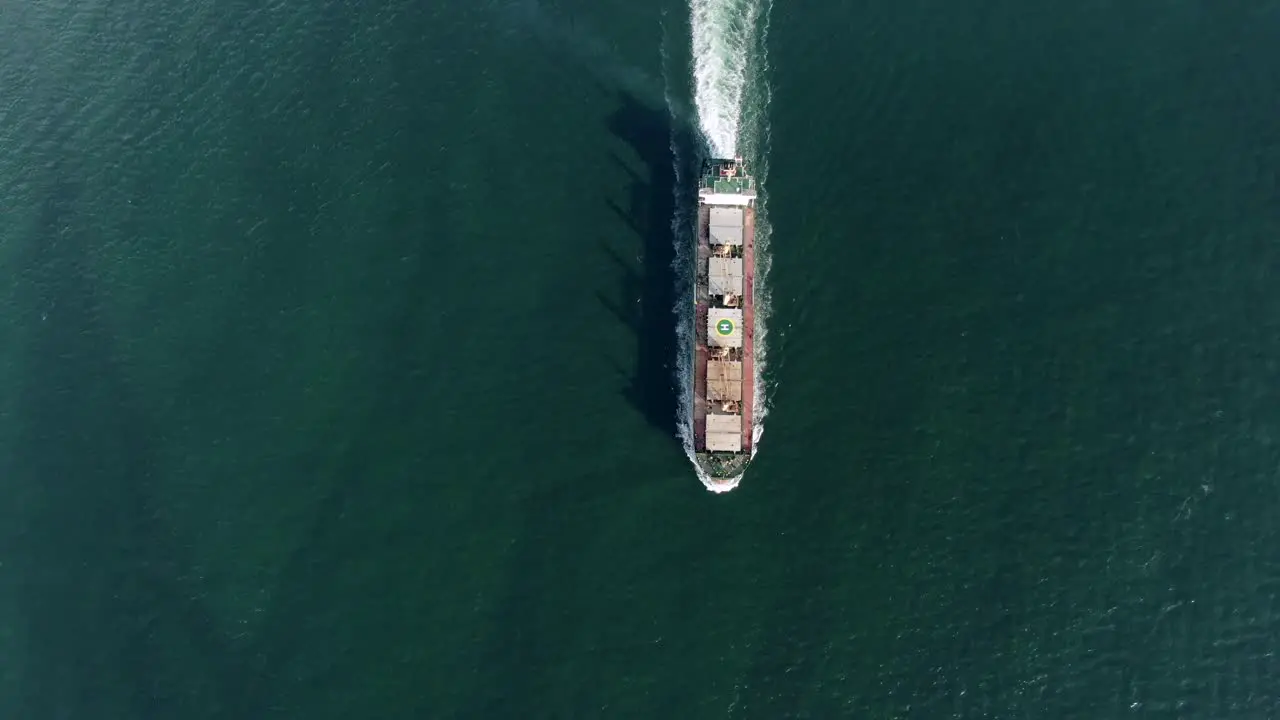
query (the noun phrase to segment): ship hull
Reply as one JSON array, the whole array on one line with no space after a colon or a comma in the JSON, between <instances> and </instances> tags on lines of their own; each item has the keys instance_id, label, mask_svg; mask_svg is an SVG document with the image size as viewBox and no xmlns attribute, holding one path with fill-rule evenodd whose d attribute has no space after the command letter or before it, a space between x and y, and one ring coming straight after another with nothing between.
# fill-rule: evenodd
<instances>
[{"instance_id":1,"label":"ship hull","mask_svg":"<svg viewBox=\"0 0 1280 720\"><path fill-rule=\"evenodd\" d=\"M755 358L755 190L749 176L740 175L739 161L712 160L704 170L697 220L695 263L693 398L692 416L695 457L702 471L713 480L739 478L753 455L756 383ZM730 167L730 184L722 174Z\"/></svg>"}]
</instances>

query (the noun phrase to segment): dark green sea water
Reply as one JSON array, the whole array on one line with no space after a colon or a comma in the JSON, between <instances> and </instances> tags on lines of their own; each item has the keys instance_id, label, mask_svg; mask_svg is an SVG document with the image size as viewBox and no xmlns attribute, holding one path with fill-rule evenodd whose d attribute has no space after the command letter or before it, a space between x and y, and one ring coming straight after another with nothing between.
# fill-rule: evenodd
<instances>
[{"instance_id":1,"label":"dark green sea water","mask_svg":"<svg viewBox=\"0 0 1280 720\"><path fill-rule=\"evenodd\" d=\"M154 718L1269 718L1280 714L1280 2L942 0L774 2L758 127L768 142L767 211L771 236L770 413L758 456L737 491L713 496L695 479L675 431L672 105L691 107L689 12L683 1L187 3L0 0L0 719Z\"/></svg>"}]
</instances>

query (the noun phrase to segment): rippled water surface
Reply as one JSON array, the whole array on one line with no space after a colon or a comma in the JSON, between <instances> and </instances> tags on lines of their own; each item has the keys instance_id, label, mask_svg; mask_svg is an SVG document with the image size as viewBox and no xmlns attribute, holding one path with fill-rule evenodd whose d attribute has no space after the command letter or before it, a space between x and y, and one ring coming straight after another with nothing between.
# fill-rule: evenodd
<instances>
[{"instance_id":1,"label":"rippled water surface","mask_svg":"<svg viewBox=\"0 0 1280 720\"><path fill-rule=\"evenodd\" d=\"M1254 718L1276 715L1280 489L1280 292L1275 287L1280 233L1280 9L1274 3L940 2L773 4L768 17L765 118L772 267L768 429L749 474L731 494L707 494L690 469L675 429L672 120L694 105L689 8L684 2L169 3L0 0L0 683L0 716L19 718L511 717Z\"/></svg>"}]
</instances>

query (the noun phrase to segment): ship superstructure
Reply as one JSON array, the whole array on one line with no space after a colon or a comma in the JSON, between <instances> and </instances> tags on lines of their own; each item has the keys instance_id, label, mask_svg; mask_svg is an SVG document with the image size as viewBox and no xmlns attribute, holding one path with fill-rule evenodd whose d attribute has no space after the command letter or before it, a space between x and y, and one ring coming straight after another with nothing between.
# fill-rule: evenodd
<instances>
[{"instance_id":1,"label":"ship superstructure","mask_svg":"<svg viewBox=\"0 0 1280 720\"><path fill-rule=\"evenodd\" d=\"M711 478L727 480L741 476L752 455L755 386L754 357L755 206L756 190L753 178L747 173L741 158L732 160L712 159L705 161L699 187L695 281L693 432L696 461Z\"/></svg>"}]
</instances>

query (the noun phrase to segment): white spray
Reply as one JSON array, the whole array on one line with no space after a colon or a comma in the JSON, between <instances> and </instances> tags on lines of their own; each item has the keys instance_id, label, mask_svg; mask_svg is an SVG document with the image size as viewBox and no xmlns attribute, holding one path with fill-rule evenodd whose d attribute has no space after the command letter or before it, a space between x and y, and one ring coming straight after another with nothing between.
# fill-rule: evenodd
<instances>
[{"instance_id":1,"label":"white spray","mask_svg":"<svg viewBox=\"0 0 1280 720\"><path fill-rule=\"evenodd\" d=\"M760 0L690 0L695 102L700 123L718 157L731 158L739 151L738 142L742 123L744 92L752 78L750 73L753 56L760 38L757 32L764 5Z\"/></svg>"}]
</instances>

